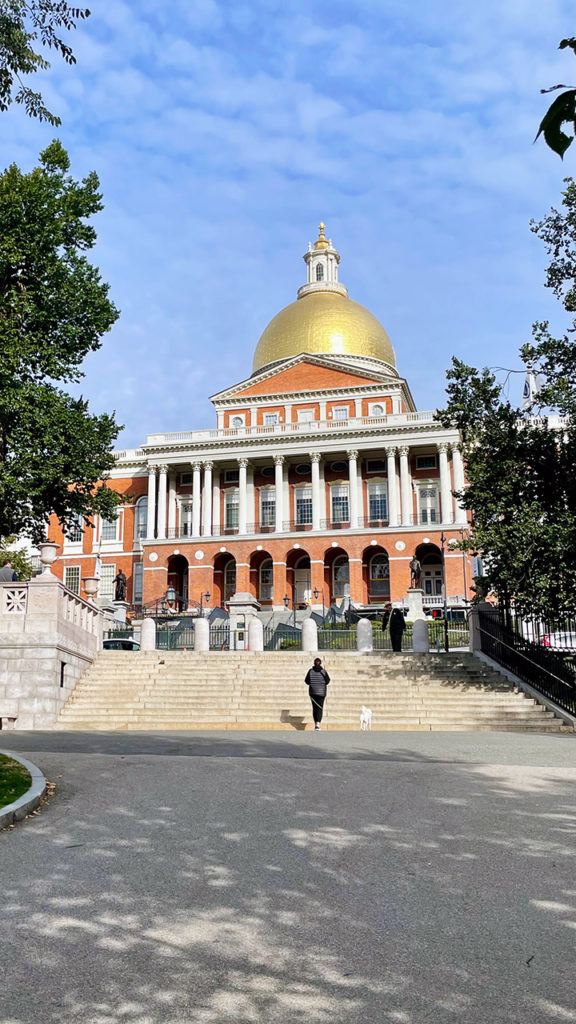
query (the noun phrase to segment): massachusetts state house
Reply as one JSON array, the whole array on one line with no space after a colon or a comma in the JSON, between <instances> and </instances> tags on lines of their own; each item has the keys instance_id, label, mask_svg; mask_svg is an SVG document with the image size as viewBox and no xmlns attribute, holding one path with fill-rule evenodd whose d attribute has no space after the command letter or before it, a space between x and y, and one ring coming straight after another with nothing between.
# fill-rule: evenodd
<instances>
[{"instance_id":1,"label":"massachusetts state house","mask_svg":"<svg viewBox=\"0 0 576 1024\"><path fill-rule=\"evenodd\" d=\"M121 568L128 578L128 599L132 605L150 605L173 588L183 601L221 608L235 592L251 592L264 608L325 607L349 595L354 606L381 605L389 599L401 605L410 584L409 563L414 554L420 559L425 606L442 605L444 565L448 605L463 605L471 580L470 562L454 544L467 530L467 516L452 494L463 486L464 473L457 431L443 429L431 411L417 411L407 382L399 373L392 344L382 325L368 310L351 299L339 278L340 255L320 225L318 238L304 255L308 278L295 299L272 319L257 342L251 375L212 397L217 422L209 429L149 435L139 449L119 451L109 485L123 496L117 521L96 520L92 527L79 523L64 536L55 522L50 535L63 546L56 566L68 587L79 592L82 578L94 575L98 559L101 599L111 599L115 575Z\"/></svg>"}]
</instances>

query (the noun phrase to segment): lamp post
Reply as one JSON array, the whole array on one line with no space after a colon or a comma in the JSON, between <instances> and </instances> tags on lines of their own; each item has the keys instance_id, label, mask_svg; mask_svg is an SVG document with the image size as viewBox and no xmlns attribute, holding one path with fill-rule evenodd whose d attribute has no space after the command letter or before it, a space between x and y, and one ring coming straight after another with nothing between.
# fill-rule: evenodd
<instances>
[{"instance_id":1,"label":"lamp post","mask_svg":"<svg viewBox=\"0 0 576 1024\"><path fill-rule=\"evenodd\" d=\"M322 624L324 625L325 614L324 591L322 589ZM313 596L315 601L317 602L319 595L319 591L316 587L313 592Z\"/></svg>"},{"instance_id":2,"label":"lamp post","mask_svg":"<svg viewBox=\"0 0 576 1024\"><path fill-rule=\"evenodd\" d=\"M441 541L442 557L442 576L443 598L444 637L444 649L447 654L449 651L449 640L447 614L447 595L446 572L445 552L446 538L443 531L442 532L440 540Z\"/></svg>"},{"instance_id":3,"label":"lamp post","mask_svg":"<svg viewBox=\"0 0 576 1024\"><path fill-rule=\"evenodd\" d=\"M283 599L284 606L288 610L290 603L290 599L288 595L285 595ZM296 625L296 606L294 601L293 606L293 622L294 628Z\"/></svg>"},{"instance_id":4,"label":"lamp post","mask_svg":"<svg viewBox=\"0 0 576 1024\"><path fill-rule=\"evenodd\" d=\"M201 593L200 598L200 617L203 617L203 603L205 600L207 604L210 599L210 592L204 592L206 593Z\"/></svg>"}]
</instances>

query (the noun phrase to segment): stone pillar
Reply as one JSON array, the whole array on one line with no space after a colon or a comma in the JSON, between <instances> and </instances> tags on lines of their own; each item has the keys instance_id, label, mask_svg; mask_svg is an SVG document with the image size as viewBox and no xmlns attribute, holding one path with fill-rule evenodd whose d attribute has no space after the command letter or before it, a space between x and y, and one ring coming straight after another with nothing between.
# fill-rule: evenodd
<instances>
[{"instance_id":1,"label":"stone pillar","mask_svg":"<svg viewBox=\"0 0 576 1024\"><path fill-rule=\"evenodd\" d=\"M429 629L427 619L419 619L413 623L413 651L416 653L428 653L430 649L429 636Z\"/></svg>"},{"instance_id":2,"label":"stone pillar","mask_svg":"<svg viewBox=\"0 0 576 1024\"><path fill-rule=\"evenodd\" d=\"M248 458L241 458L238 460L239 468L239 535L246 535L247 519L247 474Z\"/></svg>"},{"instance_id":3,"label":"stone pillar","mask_svg":"<svg viewBox=\"0 0 576 1024\"><path fill-rule=\"evenodd\" d=\"M248 650L260 652L264 650L263 624L261 620L257 618L250 618L248 624Z\"/></svg>"},{"instance_id":4,"label":"stone pillar","mask_svg":"<svg viewBox=\"0 0 576 1024\"><path fill-rule=\"evenodd\" d=\"M357 650L360 652L371 652L373 649L373 630L372 623L369 619L361 618L357 624Z\"/></svg>"},{"instance_id":5,"label":"stone pillar","mask_svg":"<svg viewBox=\"0 0 576 1024\"><path fill-rule=\"evenodd\" d=\"M209 651L209 641L210 629L209 620L205 618L196 618L194 621L194 652L204 652Z\"/></svg>"},{"instance_id":6,"label":"stone pillar","mask_svg":"<svg viewBox=\"0 0 576 1024\"><path fill-rule=\"evenodd\" d=\"M404 446L399 449L400 459L401 504L401 524L404 526L410 526L412 522L412 497L411 480L409 462L409 446Z\"/></svg>"},{"instance_id":7,"label":"stone pillar","mask_svg":"<svg viewBox=\"0 0 576 1024\"><path fill-rule=\"evenodd\" d=\"M160 540L166 538L167 493L167 477L168 467L165 465L159 465L158 490L158 501L157 524L157 536Z\"/></svg>"},{"instance_id":8,"label":"stone pillar","mask_svg":"<svg viewBox=\"0 0 576 1024\"><path fill-rule=\"evenodd\" d=\"M195 538L200 536L201 493L201 463L196 461L193 465L193 483L192 506L192 534Z\"/></svg>"},{"instance_id":9,"label":"stone pillar","mask_svg":"<svg viewBox=\"0 0 576 1024\"><path fill-rule=\"evenodd\" d=\"M349 594L352 604L358 604L362 603L363 593L363 576L362 559L358 557L349 556Z\"/></svg>"},{"instance_id":10,"label":"stone pillar","mask_svg":"<svg viewBox=\"0 0 576 1024\"><path fill-rule=\"evenodd\" d=\"M362 416L362 399L357 398L356 400L355 398L355 417L357 418L361 418Z\"/></svg>"},{"instance_id":11,"label":"stone pillar","mask_svg":"<svg viewBox=\"0 0 576 1024\"><path fill-rule=\"evenodd\" d=\"M147 516L147 524L146 535L147 539L153 539L155 535L156 507L156 466L149 466L148 471L148 493Z\"/></svg>"},{"instance_id":12,"label":"stone pillar","mask_svg":"<svg viewBox=\"0 0 576 1024\"><path fill-rule=\"evenodd\" d=\"M387 461L388 497L388 513L390 526L397 526L399 522L398 509L398 498L396 480L396 447L386 447Z\"/></svg>"},{"instance_id":13,"label":"stone pillar","mask_svg":"<svg viewBox=\"0 0 576 1024\"><path fill-rule=\"evenodd\" d=\"M286 567L286 562L274 561L273 564L273 607L275 611L284 609L283 598L287 592Z\"/></svg>"},{"instance_id":14,"label":"stone pillar","mask_svg":"<svg viewBox=\"0 0 576 1024\"><path fill-rule=\"evenodd\" d=\"M168 535L171 537L175 537L176 533L176 514L177 510L176 487L176 477L174 473L169 474L168 497Z\"/></svg>"},{"instance_id":15,"label":"stone pillar","mask_svg":"<svg viewBox=\"0 0 576 1024\"><path fill-rule=\"evenodd\" d=\"M219 470L217 470L213 479L212 500L212 521L213 533L216 537L220 534L221 520L220 480Z\"/></svg>"},{"instance_id":16,"label":"stone pillar","mask_svg":"<svg viewBox=\"0 0 576 1024\"><path fill-rule=\"evenodd\" d=\"M156 623L154 619L150 618L145 618L142 623L141 627L140 644L140 652L155 651L156 647Z\"/></svg>"},{"instance_id":17,"label":"stone pillar","mask_svg":"<svg viewBox=\"0 0 576 1024\"><path fill-rule=\"evenodd\" d=\"M320 530L321 526L320 505L320 464L321 456L319 452L310 453L311 465L312 495L312 530Z\"/></svg>"},{"instance_id":18,"label":"stone pillar","mask_svg":"<svg viewBox=\"0 0 576 1024\"><path fill-rule=\"evenodd\" d=\"M203 536L211 536L212 532L212 476L213 462L209 461L204 463L204 481L202 501L202 532Z\"/></svg>"},{"instance_id":19,"label":"stone pillar","mask_svg":"<svg viewBox=\"0 0 576 1024\"><path fill-rule=\"evenodd\" d=\"M461 452L458 444L451 445L454 481L454 491L463 491L465 486L464 467ZM463 525L467 523L467 512L457 499L455 502L456 510L456 523Z\"/></svg>"},{"instance_id":20,"label":"stone pillar","mask_svg":"<svg viewBox=\"0 0 576 1024\"><path fill-rule=\"evenodd\" d=\"M305 618L302 624L302 650L311 653L317 653L318 649L318 631L316 623L313 618Z\"/></svg>"},{"instance_id":21,"label":"stone pillar","mask_svg":"<svg viewBox=\"0 0 576 1024\"><path fill-rule=\"evenodd\" d=\"M409 588L407 592L407 603L408 607L407 618L413 622L424 619L425 617L423 609L423 591L419 588Z\"/></svg>"},{"instance_id":22,"label":"stone pillar","mask_svg":"<svg viewBox=\"0 0 576 1024\"><path fill-rule=\"evenodd\" d=\"M284 456L276 456L274 460L275 466L275 531L280 533L283 529L284 504L283 499L283 470Z\"/></svg>"},{"instance_id":23,"label":"stone pillar","mask_svg":"<svg viewBox=\"0 0 576 1024\"><path fill-rule=\"evenodd\" d=\"M350 513L350 526L353 530L358 527L358 492L357 465L358 453L355 449L347 452L349 464L349 491Z\"/></svg>"},{"instance_id":24,"label":"stone pillar","mask_svg":"<svg viewBox=\"0 0 576 1024\"><path fill-rule=\"evenodd\" d=\"M452 501L450 478L448 462L448 445L445 443L438 443L440 475L441 505L441 522L447 524L453 522Z\"/></svg>"}]
</instances>

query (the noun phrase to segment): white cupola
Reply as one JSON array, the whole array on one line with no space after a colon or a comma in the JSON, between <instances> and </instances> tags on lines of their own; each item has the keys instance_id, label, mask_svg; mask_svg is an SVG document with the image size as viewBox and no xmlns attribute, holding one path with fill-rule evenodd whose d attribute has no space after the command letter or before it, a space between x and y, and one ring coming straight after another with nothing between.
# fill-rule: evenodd
<instances>
[{"instance_id":1,"label":"white cupola","mask_svg":"<svg viewBox=\"0 0 576 1024\"><path fill-rule=\"evenodd\" d=\"M307 265L307 283L298 290L298 299L314 291L334 291L347 297L348 293L346 287L338 282L338 268L340 260L340 254L333 246L331 240L325 237L325 225L322 221L319 225L319 234L315 244L309 243L308 249L303 258Z\"/></svg>"}]
</instances>

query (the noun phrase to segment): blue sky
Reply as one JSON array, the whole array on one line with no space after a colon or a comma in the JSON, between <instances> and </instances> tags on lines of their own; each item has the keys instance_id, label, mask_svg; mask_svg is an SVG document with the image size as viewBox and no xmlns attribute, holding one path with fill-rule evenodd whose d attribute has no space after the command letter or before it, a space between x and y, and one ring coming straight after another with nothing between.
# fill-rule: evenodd
<instances>
[{"instance_id":1,"label":"blue sky","mask_svg":"<svg viewBox=\"0 0 576 1024\"><path fill-rule=\"evenodd\" d=\"M123 315L98 352L87 360L83 390L95 411L115 410L125 426L119 445L137 445L148 431L189 429L214 424L208 395L250 374L253 350L268 320L293 298L304 277L303 253L321 218L342 255L341 277L353 298L369 307L387 328L420 409L442 403L445 369L453 354L478 365L518 366L517 351L535 319L557 316L555 302L543 287L544 250L527 225L559 200L562 178L576 168L576 148L561 161L533 137L546 103L538 88L576 78L576 62L556 48L561 37L574 33L573 7L565 0L485 0L480 4L454 0L368 0L320 2L283 0L93 0L91 18L75 33L76 68L55 61L42 86L47 102L64 120L59 131L27 119L20 109L1 115L0 160L31 168L39 152L56 133L70 152L73 173L99 172L106 206L95 222L99 237L95 258Z\"/></svg>"}]
</instances>

